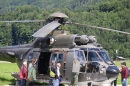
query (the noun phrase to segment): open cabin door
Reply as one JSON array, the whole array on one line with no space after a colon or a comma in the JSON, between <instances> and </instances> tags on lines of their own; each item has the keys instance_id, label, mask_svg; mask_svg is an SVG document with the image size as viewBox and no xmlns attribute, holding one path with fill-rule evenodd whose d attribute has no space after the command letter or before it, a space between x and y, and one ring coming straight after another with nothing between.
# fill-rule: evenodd
<instances>
[{"instance_id":1,"label":"open cabin door","mask_svg":"<svg viewBox=\"0 0 130 86\"><path fill-rule=\"evenodd\" d=\"M66 61L65 74L66 81L67 80L71 81L72 77L72 73L74 72L79 73L85 73L86 63L86 59L84 53L84 51L80 50L72 50L67 52Z\"/></svg>"}]
</instances>

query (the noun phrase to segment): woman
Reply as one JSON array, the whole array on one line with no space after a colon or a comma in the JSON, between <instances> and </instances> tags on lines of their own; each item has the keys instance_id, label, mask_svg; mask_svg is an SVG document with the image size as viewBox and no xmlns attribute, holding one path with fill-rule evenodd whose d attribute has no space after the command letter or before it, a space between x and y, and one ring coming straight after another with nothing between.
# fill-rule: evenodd
<instances>
[{"instance_id":1,"label":"woman","mask_svg":"<svg viewBox=\"0 0 130 86\"><path fill-rule=\"evenodd\" d=\"M31 66L33 67L28 68L28 79L30 83L28 84L31 86L33 86L34 82L35 79L36 81L36 65Z\"/></svg>"}]
</instances>

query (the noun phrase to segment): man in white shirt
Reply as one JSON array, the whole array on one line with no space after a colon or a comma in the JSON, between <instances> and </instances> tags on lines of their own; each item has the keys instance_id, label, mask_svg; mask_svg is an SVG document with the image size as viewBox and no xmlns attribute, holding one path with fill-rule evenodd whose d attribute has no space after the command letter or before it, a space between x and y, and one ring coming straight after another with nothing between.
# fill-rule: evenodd
<instances>
[{"instance_id":1,"label":"man in white shirt","mask_svg":"<svg viewBox=\"0 0 130 86\"><path fill-rule=\"evenodd\" d=\"M53 86L59 86L60 81L59 80L61 75L60 74L60 70L61 64L59 63L57 63L55 71L56 75L54 79L53 80Z\"/></svg>"}]
</instances>

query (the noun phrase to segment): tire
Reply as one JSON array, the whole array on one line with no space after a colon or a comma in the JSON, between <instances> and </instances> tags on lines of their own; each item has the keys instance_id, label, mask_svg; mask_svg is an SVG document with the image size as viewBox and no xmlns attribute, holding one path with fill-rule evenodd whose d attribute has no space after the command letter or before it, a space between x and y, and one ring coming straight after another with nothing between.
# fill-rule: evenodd
<instances>
[{"instance_id":1,"label":"tire","mask_svg":"<svg viewBox=\"0 0 130 86\"><path fill-rule=\"evenodd\" d=\"M91 82L87 84L89 85L87 86L92 86Z\"/></svg>"},{"instance_id":2,"label":"tire","mask_svg":"<svg viewBox=\"0 0 130 86\"><path fill-rule=\"evenodd\" d=\"M17 80L15 84L16 86L20 86L20 80Z\"/></svg>"}]
</instances>

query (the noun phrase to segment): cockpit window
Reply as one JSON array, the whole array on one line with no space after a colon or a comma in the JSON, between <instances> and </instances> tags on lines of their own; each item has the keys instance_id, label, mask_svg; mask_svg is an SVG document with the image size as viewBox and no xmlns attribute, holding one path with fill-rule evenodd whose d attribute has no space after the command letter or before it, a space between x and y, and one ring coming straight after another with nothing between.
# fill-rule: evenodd
<instances>
[{"instance_id":1,"label":"cockpit window","mask_svg":"<svg viewBox=\"0 0 130 86\"><path fill-rule=\"evenodd\" d=\"M106 53L107 52L98 52L100 56L101 56L103 60L107 61L111 61L109 57Z\"/></svg>"},{"instance_id":2,"label":"cockpit window","mask_svg":"<svg viewBox=\"0 0 130 86\"><path fill-rule=\"evenodd\" d=\"M102 61L99 56L98 56L96 52L90 52L92 51L88 52L88 61Z\"/></svg>"},{"instance_id":3,"label":"cockpit window","mask_svg":"<svg viewBox=\"0 0 130 86\"><path fill-rule=\"evenodd\" d=\"M63 59L63 54L59 54L58 57L58 63L62 63Z\"/></svg>"},{"instance_id":4,"label":"cockpit window","mask_svg":"<svg viewBox=\"0 0 130 86\"><path fill-rule=\"evenodd\" d=\"M52 57L51 61L54 62L56 62L57 56L57 54L55 52L52 56Z\"/></svg>"}]
</instances>

